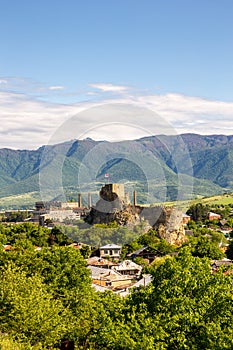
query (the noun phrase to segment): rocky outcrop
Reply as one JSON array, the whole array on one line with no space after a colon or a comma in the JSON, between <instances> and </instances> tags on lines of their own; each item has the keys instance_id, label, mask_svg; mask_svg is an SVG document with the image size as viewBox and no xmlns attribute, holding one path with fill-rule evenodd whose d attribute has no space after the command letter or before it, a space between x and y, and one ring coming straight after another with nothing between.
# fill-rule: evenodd
<instances>
[{"instance_id":1,"label":"rocky outcrop","mask_svg":"<svg viewBox=\"0 0 233 350\"><path fill-rule=\"evenodd\" d=\"M179 246L186 241L185 231L183 225L178 226L180 227L175 228L172 230L168 230L166 224L160 224L157 229L158 234L159 238L163 238L164 239L170 244Z\"/></svg>"},{"instance_id":2,"label":"rocky outcrop","mask_svg":"<svg viewBox=\"0 0 233 350\"><path fill-rule=\"evenodd\" d=\"M132 205L127 203L115 193L111 192L108 188L104 187L100 192L100 198L95 207L92 208L89 215L87 216L86 221L90 224L100 224L102 223L107 224L114 221L122 226L134 226L143 221L147 222L146 231L152 228L156 229L160 238L164 238L169 244L181 245L186 240L184 228L182 222L182 212L171 208L166 208L162 206L146 207Z\"/></svg>"}]
</instances>

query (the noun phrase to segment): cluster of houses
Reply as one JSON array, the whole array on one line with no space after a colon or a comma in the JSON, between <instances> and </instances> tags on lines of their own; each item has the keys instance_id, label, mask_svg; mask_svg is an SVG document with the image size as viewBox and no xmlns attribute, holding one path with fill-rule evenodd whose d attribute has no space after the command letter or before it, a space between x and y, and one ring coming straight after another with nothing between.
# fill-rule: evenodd
<instances>
[{"instance_id":1,"label":"cluster of houses","mask_svg":"<svg viewBox=\"0 0 233 350\"><path fill-rule=\"evenodd\" d=\"M142 275L142 266L136 263L131 259L131 255L128 256L128 259L120 261L122 246L114 244L107 244L99 248L99 256L92 256L87 259L87 266L90 271L92 281L92 285L96 291L103 291L110 290L121 295L126 295L130 293L131 288L138 287L141 285L147 286L146 285L151 282L151 275ZM73 243L71 246L77 249L81 249L82 245L81 243Z\"/></svg>"},{"instance_id":2,"label":"cluster of houses","mask_svg":"<svg viewBox=\"0 0 233 350\"><path fill-rule=\"evenodd\" d=\"M146 286L151 282L152 278L150 275L141 275L142 267L131 260L125 260L119 263L108 263L109 261L103 258L98 258L96 257L88 259L87 263L91 273L92 283L93 288L97 291L103 292L107 290L110 290L114 292L123 296L128 295L132 289L141 286Z\"/></svg>"},{"instance_id":3,"label":"cluster of houses","mask_svg":"<svg viewBox=\"0 0 233 350\"><path fill-rule=\"evenodd\" d=\"M103 290L110 289L114 291L119 291L124 290L134 285L139 279L141 275L142 267L131 260L126 260L119 262L122 247L118 245L112 244L108 244L99 248L100 256L91 257L87 261L89 270L90 268L93 285L97 290Z\"/></svg>"},{"instance_id":4,"label":"cluster of houses","mask_svg":"<svg viewBox=\"0 0 233 350\"><path fill-rule=\"evenodd\" d=\"M155 252L151 251L150 247L145 246L127 255L127 260L120 261L122 247L115 244L108 244L99 248L99 256L94 256L87 259L87 266L90 271L93 288L97 291L103 292L107 290L110 290L122 296L129 295L132 289L142 286L147 286L152 280L152 276L147 274L142 274L142 266L134 262L134 258L142 258L150 263L156 259L157 257ZM225 258L221 260L213 260L211 264L211 269L212 273L218 271L221 266L228 267L224 273L225 274L232 273L232 260ZM83 247L83 243L73 243L68 246L79 250ZM13 248L9 245L4 245L2 250L8 251ZM178 255L178 251L168 255ZM41 247L35 247L35 250L41 250Z\"/></svg>"},{"instance_id":5,"label":"cluster of houses","mask_svg":"<svg viewBox=\"0 0 233 350\"><path fill-rule=\"evenodd\" d=\"M132 287L137 287L141 285L146 285L151 282L151 278L147 275L141 277L142 270L142 266L138 265L132 260L127 259L119 262L122 247L114 244L108 244L99 248L99 253L100 251L100 256L91 257L87 259L87 266L91 273L92 285L97 291L101 291L110 290L116 293L119 293L123 295L127 295ZM81 249L84 245L81 243L73 243L68 246L77 249ZM4 245L3 250L7 252L12 249L12 245ZM41 247L35 247L35 250L41 250Z\"/></svg>"},{"instance_id":6,"label":"cluster of houses","mask_svg":"<svg viewBox=\"0 0 233 350\"><path fill-rule=\"evenodd\" d=\"M156 259L157 257L155 252L151 251L150 247L145 246L127 255L127 259L119 262L121 251L121 246L113 244L107 244L107 245L100 247L100 257L95 256L87 259L87 265L91 272L92 284L96 291L103 291L110 290L123 296L127 295L131 292L132 288L136 288L140 286L147 286L152 280L152 276L147 274L142 274L142 266L134 262L134 258L142 258L146 260L150 263ZM225 258L221 260L213 260L211 264L211 269L212 273L218 271L221 266L225 266L227 268L224 274L232 273L232 267L233 261L229 259ZM169 256L178 255L178 251L167 255Z\"/></svg>"}]
</instances>

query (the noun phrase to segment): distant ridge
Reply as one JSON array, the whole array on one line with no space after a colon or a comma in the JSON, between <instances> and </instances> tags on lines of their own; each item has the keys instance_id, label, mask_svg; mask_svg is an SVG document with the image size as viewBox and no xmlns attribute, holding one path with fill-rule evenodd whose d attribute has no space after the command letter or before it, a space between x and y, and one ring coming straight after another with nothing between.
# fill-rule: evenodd
<instances>
[{"instance_id":1,"label":"distant ridge","mask_svg":"<svg viewBox=\"0 0 233 350\"><path fill-rule=\"evenodd\" d=\"M210 195L233 190L233 136L219 135L201 135L188 133L186 134L169 136L163 135L145 137L132 141L113 142L101 141L95 141L89 138L82 140L74 140L50 146L43 146L35 150L16 150L4 148L0 149L0 198L8 196L32 192L39 192L39 175L41 162L45 149L49 155L43 163L44 170L53 163L58 162L61 157L65 157L62 170L63 176L63 185L67 196L72 196L78 189L77 174L85 158L100 147L101 152L96 152L95 157L89 164L86 170L91 180L86 186L87 191L93 189L95 183L104 181L104 173L108 172L111 176L111 181L116 182L126 181L131 189L136 186L139 196L139 200L143 202L146 191L146 183L150 182L151 196L151 201L160 198L159 187L167 188L166 199L175 199L177 186L177 174L188 183L192 181L194 185L193 190L187 183L183 195L185 199L193 195ZM159 173L155 174L150 169L149 164L147 169L140 168L132 158L132 154L142 155L149 163L157 161L164 177L162 182L159 178ZM186 165L191 164L191 168Z\"/></svg>"}]
</instances>

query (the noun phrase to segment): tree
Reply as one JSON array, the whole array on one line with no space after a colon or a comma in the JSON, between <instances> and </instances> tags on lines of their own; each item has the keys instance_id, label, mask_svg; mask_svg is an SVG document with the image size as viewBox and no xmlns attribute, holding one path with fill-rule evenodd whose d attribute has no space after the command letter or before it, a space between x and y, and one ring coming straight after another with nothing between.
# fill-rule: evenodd
<instances>
[{"instance_id":1,"label":"tree","mask_svg":"<svg viewBox=\"0 0 233 350\"><path fill-rule=\"evenodd\" d=\"M84 325L89 307L93 306L97 313L96 306L92 301L92 296L94 292L91 287L90 273L86 266L86 262L78 250L70 247L54 247L51 249L45 248L41 251L18 249L7 252L1 252L0 257L0 276L1 280L0 293L0 332L7 332L15 338L22 340L23 339L31 345L38 344L40 339L42 346L53 346L63 338L75 337L78 339L76 332L85 333ZM13 270L10 266L14 266Z\"/></svg>"},{"instance_id":2,"label":"tree","mask_svg":"<svg viewBox=\"0 0 233 350\"><path fill-rule=\"evenodd\" d=\"M41 227L31 223L22 223L24 224L8 225L6 226L0 225L0 234L6 237L8 243L15 246L20 245L22 240L27 240L31 242L31 245L36 246L48 246L48 241L50 232L47 228Z\"/></svg>"},{"instance_id":3,"label":"tree","mask_svg":"<svg viewBox=\"0 0 233 350\"><path fill-rule=\"evenodd\" d=\"M83 245L80 250L81 255L86 259L89 258L89 257L91 253L91 247L87 245Z\"/></svg>"},{"instance_id":4,"label":"tree","mask_svg":"<svg viewBox=\"0 0 233 350\"><path fill-rule=\"evenodd\" d=\"M33 249L27 249L27 250L16 248L18 249L7 252L0 252L0 266L5 268L12 263L19 268L27 273L27 276L32 276L35 274L39 274L43 279L45 283L53 292L55 296L59 296L66 297L73 289L77 292L84 292L91 286L90 273L86 266L86 262L78 250L71 247L58 247L56 246L51 249L45 248L40 251L36 251ZM64 299L64 303L68 303L68 299Z\"/></svg>"},{"instance_id":5,"label":"tree","mask_svg":"<svg viewBox=\"0 0 233 350\"><path fill-rule=\"evenodd\" d=\"M67 237L58 226L55 226L51 231L48 241L49 241L49 245L56 245L63 246L69 244L70 244L74 241L73 240Z\"/></svg>"},{"instance_id":6,"label":"tree","mask_svg":"<svg viewBox=\"0 0 233 350\"><path fill-rule=\"evenodd\" d=\"M206 206L202 206L204 205L202 203L198 203L191 206L187 211L188 215L191 215L193 221L194 220L196 222L201 222L207 219L207 214L209 210L210 209Z\"/></svg>"},{"instance_id":7,"label":"tree","mask_svg":"<svg viewBox=\"0 0 233 350\"><path fill-rule=\"evenodd\" d=\"M191 229L196 229L197 227L196 222L194 220L190 220L187 224L188 229L193 230Z\"/></svg>"},{"instance_id":8,"label":"tree","mask_svg":"<svg viewBox=\"0 0 233 350\"><path fill-rule=\"evenodd\" d=\"M229 245L226 252L228 258L232 260L233 260L233 240L232 240Z\"/></svg>"},{"instance_id":9,"label":"tree","mask_svg":"<svg viewBox=\"0 0 233 350\"><path fill-rule=\"evenodd\" d=\"M61 340L61 339L67 331L67 323L69 316L67 311L59 300L55 300L52 293L48 291L43 282L42 278L38 275L28 277L26 273L20 269L8 267L5 271L1 271L1 280L0 289L1 293L0 306L0 316L1 324L0 328L1 332L8 333L15 339L27 341L32 345L52 346Z\"/></svg>"},{"instance_id":10,"label":"tree","mask_svg":"<svg viewBox=\"0 0 233 350\"><path fill-rule=\"evenodd\" d=\"M184 248L180 253L178 257L170 259L166 259L164 263L160 264L151 271L153 278L152 287L136 290L130 297L128 303L134 311L136 306L136 319L140 309L144 304L144 308L149 315L148 320L152 319L149 335L153 334L154 349L181 349L209 349L228 350L232 349L233 328L231 327L233 319L232 286L232 276L226 276L220 271L214 274L211 273L209 260L192 256L188 248ZM146 328L144 332L146 336Z\"/></svg>"},{"instance_id":11,"label":"tree","mask_svg":"<svg viewBox=\"0 0 233 350\"><path fill-rule=\"evenodd\" d=\"M221 251L216 242L212 241L208 237L204 236L201 236L197 237L191 237L189 238L189 242L191 246L191 250L193 255L201 258L207 257L211 259L221 259L224 257L224 253Z\"/></svg>"}]
</instances>

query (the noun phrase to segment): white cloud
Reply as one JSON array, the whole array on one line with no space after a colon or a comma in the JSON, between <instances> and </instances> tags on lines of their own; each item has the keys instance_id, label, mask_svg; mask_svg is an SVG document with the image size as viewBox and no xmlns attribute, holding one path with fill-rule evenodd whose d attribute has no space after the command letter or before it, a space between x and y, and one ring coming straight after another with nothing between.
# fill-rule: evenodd
<instances>
[{"instance_id":1,"label":"white cloud","mask_svg":"<svg viewBox=\"0 0 233 350\"><path fill-rule=\"evenodd\" d=\"M138 101L142 104L150 108L161 117L166 119L176 130L179 133L183 133L190 132L204 134L233 134L233 102L228 102L213 100L208 100L202 98L169 93L171 94L161 95L142 96L138 97Z\"/></svg>"},{"instance_id":2,"label":"white cloud","mask_svg":"<svg viewBox=\"0 0 233 350\"><path fill-rule=\"evenodd\" d=\"M66 88L63 86L50 86L48 89L52 91L56 91L63 90Z\"/></svg>"},{"instance_id":3,"label":"white cloud","mask_svg":"<svg viewBox=\"0 0 233 350\"><path fill-rule=\"evenodd\" d=\"M0 143L0 147L19 148L34 148L47 143L51 135L56 129L67 117L71 113L73 113L73 108L69 106L55 104L51 104L31 98L29 98L23 94L19 94L6 92L0 92L0 117L1 121L0 130L1 136Z\"/></svg>"},{"instance_id":4,"label":"white cloud","mask_svg":"<svg viewBox=\"0 0 233 350\"><path fill-rule=\"evenodd\" d=\"M118 98L107 99L98 105L93 102L86 102L75 104L68 104L50 103L36 99L36 97L29 96L25 93L19 93L4 91L0 91L0 117L1 121L0 128L0 147L19 148L36 148L44 144L59 142L72 139L89 137L100 140L114 140L133 139L152 134L173 134L188 133L213 134L233 134L233 102L217 101L171 93L163 95L146 95L128 96L127 87L114 86L110 84L101 84L102 90L119 92Z\"/></svg>"},{"instance_id":5,"label":"white cloud","mask_svg":"<svg viewBox=\"0 0 233 350\"><path fill-rule=\"evenodd\" d=\"M100 90L103 92L118 92L118 93L127 91L129 88L125 86L116 85L104 83L95 83L93 84L89 84L90 87L95 89Z\"/></svg>"}]
</instances>

